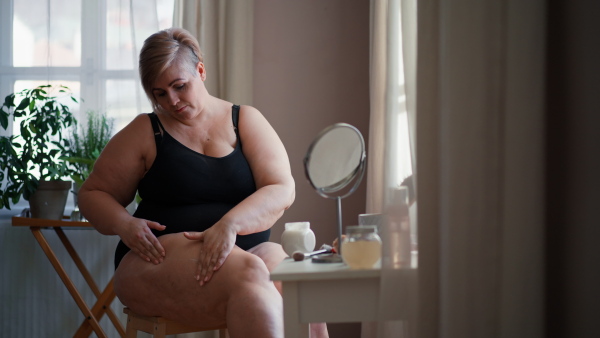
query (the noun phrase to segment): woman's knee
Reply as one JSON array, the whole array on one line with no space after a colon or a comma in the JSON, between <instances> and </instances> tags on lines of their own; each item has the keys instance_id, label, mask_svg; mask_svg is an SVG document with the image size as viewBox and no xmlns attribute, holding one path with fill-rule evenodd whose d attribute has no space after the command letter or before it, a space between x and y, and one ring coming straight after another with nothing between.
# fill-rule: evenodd
<instances>
[{"instance_id":1,"label":"woman's knee","mask_svg":"<svg viewBox=\"0 0 600 338\"><path fill-rule=\"evenodd\" d=\"M271 271L285 259L287 255L280 244L272 242L264 242L249 250L249 252L261 258L266 265L269 271Z\"/></svg>"},{"instance_id":2,"label":"woman's knee","mask_svg":"<svg viewBox=\"0 0 600 338\"><path fill-rule=\"evenodd\" d=\"M268 283L270 280L269 271L264 261L258 256L240 250L237 254L231 255L234 257L229 257L225 264L230 263L227 268L227 272L230 276L229 280L237 286L242 283Z\"/></svg>"}]
</instances>

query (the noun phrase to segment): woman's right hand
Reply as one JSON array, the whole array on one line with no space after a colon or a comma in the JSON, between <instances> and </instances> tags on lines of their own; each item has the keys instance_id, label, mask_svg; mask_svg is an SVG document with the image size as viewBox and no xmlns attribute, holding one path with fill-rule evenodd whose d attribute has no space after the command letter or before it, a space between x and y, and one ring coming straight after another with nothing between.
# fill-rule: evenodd
<instances>
[{"instance_id":1,"label":"woman's right hand","mask_svg":"<svg viewBox=\"0 0 600 338\"><path fill-rule=\"evenodd\" d=\"M123 242L134 252L145 261L160 264L165 256L165 251L161 244L151 231L153 229L163 231L167 227L156 222L132 217L130 222L127 223L125 227L120 227L118 234Z\"/></svg>"}]
</instances>

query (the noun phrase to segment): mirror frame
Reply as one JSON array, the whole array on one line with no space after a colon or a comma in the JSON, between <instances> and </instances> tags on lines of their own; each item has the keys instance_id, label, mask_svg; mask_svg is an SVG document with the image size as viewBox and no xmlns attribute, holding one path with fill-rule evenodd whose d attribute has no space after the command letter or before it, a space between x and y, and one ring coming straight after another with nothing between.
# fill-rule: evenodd
<instances>
[{"instance_id":1,"label":"mirror frame","mask_svg":"<svg viewBox=\"0 0 600 338\"><path fill-rule=\"evenodd\" d=\"M366 165L366 148L363 136L357 128L347 123L336 123L322 130L316 137L310 145L303 161L305 171L305 175L310 184L320 196L331 199L345 198L354 192L360 184L364 176ZM340 181L325 187L317 187L311 178L309 168L311 161L311 155L316 145L323 137L327 133L336 128L349 128L357 134L359 138L361 149L359 162L357 167L345 177L340 180ZM354 180L356 179L353 186L344 194L340 196L335 196L329 195L341 190Z\"/></svg>"}]
</instances>

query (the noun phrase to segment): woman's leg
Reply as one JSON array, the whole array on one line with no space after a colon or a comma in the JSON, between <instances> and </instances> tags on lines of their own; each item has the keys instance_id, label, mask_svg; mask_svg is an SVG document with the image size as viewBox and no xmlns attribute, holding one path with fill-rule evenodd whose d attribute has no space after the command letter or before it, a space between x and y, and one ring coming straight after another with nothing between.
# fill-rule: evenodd
<instances>
[{"instance_id":1,"label":"woman's leg","mask_svg":"<svg viewBox=\"0 0 600 338\"><path fill-rule=\"evenodd\" d=\"M187 240L182 233L160 236L159 240L165 249L166 257L161 264L156 265L144 261L131 251L124 257L115 273L115 291L120 300L134 311L143 315L160 316L170 319L174 319L185 324L208 328L226 323L231 337L281 337L283 333L281 296L269 278L269 272L264 262L256 256L235 247L223 265L203 287L194 279L201 242Z\"/></svg>"},{"instance_id":2,"label":"woman's leg","mask_svg":"<svg viewBox=\"0 0 600 338\"><path fill-rule=\"evenodd\" d=\"M269 242L264 242L247 251L254 254L262 259L270 272L288 256L285 252L280 244ZM310 323L310 338L327 338L329 337L326 323ZM282 294L281 282L275 282L278 291Z\"/></svg>"}]
</instances>

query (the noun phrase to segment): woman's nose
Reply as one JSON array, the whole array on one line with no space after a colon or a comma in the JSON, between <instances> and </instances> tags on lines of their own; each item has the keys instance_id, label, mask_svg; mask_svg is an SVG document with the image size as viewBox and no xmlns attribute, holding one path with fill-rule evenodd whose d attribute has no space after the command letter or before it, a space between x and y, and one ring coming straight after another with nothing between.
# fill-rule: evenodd
<instances>
[{"instance_id":1,"label":"woman's nose","mask_svg":"<svg viewBox=\"0 0 600 338\"><path fill-rule=\"evenodd\" d=\"M173 106L176 106L179 101L179 99L176 93L169 92L167 95L168 95L168 103Z\"/></svg>"}]
</instances>

